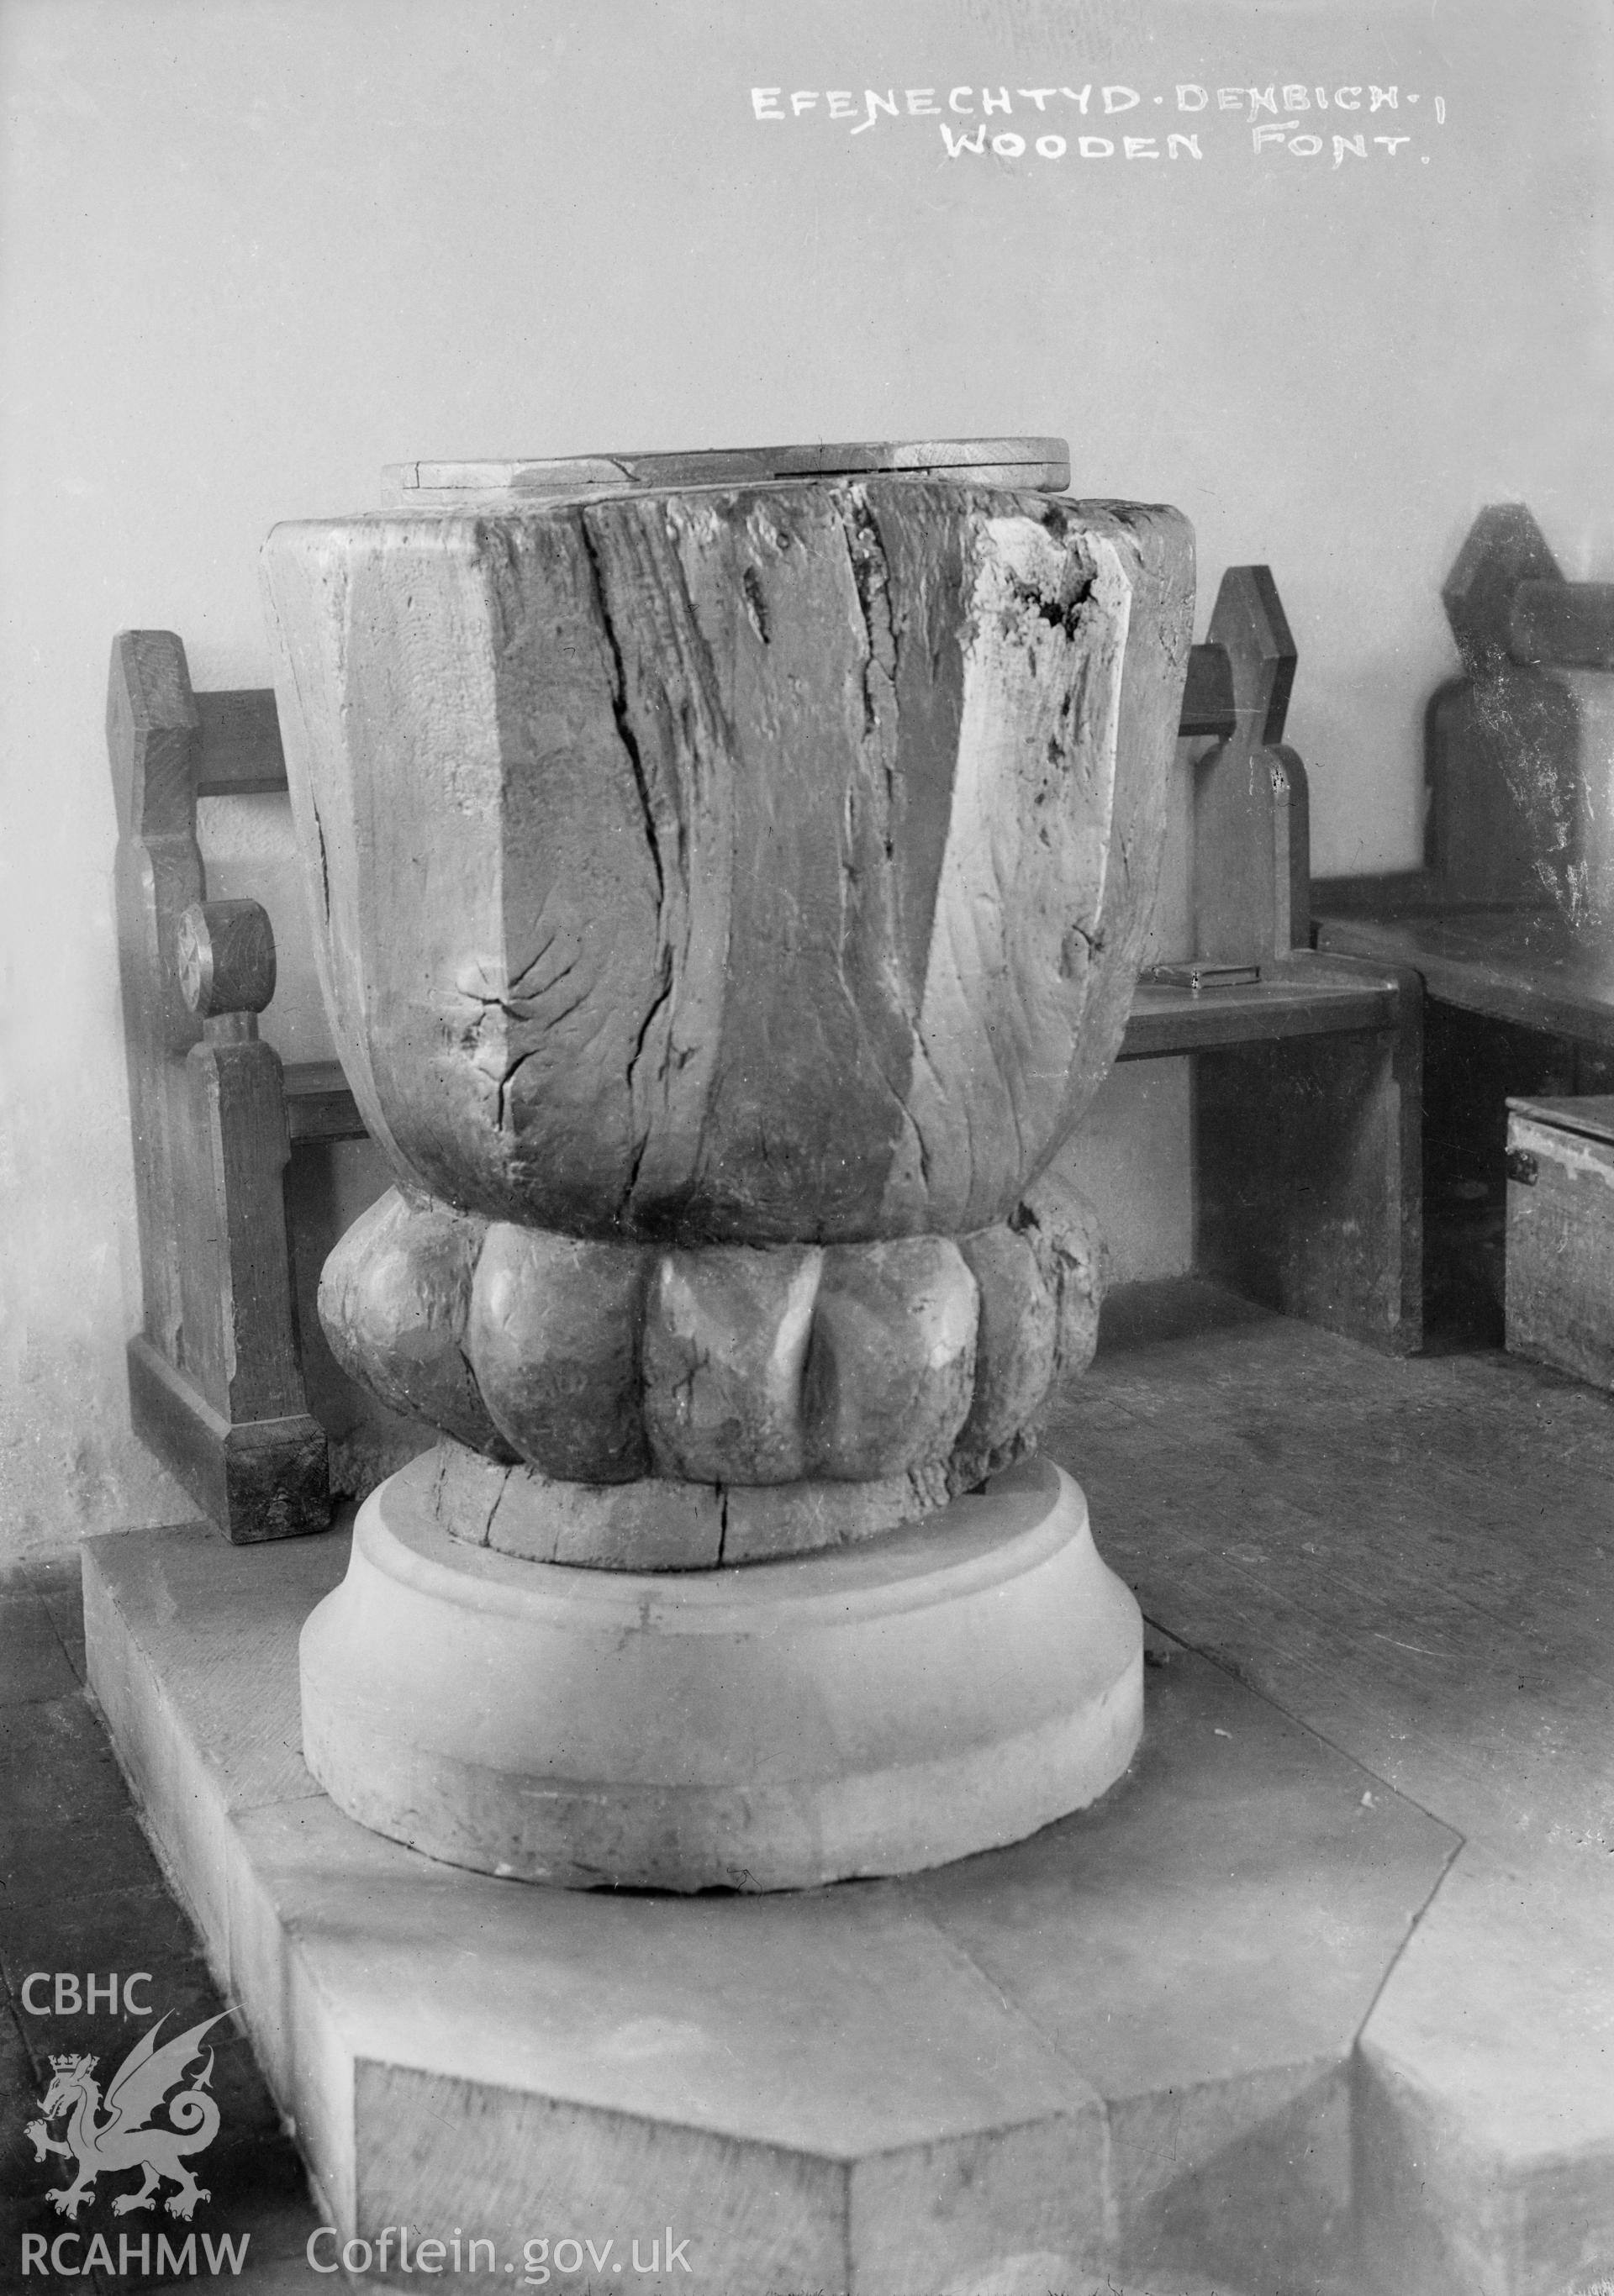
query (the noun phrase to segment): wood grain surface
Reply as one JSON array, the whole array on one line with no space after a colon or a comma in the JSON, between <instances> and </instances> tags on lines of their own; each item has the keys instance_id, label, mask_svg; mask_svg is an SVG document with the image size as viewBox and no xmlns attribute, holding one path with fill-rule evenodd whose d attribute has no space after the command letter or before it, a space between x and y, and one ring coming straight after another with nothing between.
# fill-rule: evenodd
<instances>
[{"instance_id":1,"label":"wood grain surface","mask_svg":"<svg viewBox=\"0 0 1614 2296\"><path fill-rule=\"evenodd\" d=\"M273 998L276 977L276 953L270 919L259 903L249 899L194 903L182 913L177 927L176 952L182 994L188 1007L204 1020L226 1013L259 1013Z\"/></svg>"},{"instance_id":2,"label":"wood grain surface","mask_svg":"<svg viewBox=\"0 0 1614 2296\"><path fill-rule=\"evenodd\" d=\"M388 1190L352 1224L326 1259L319 1281L318 1316L338 1365L393 1412L420 1418L493 1456L511 1456L483 1401L464 1351L473 1280L485 1232L483 1224L438 1205L410 1205L394 1190Z\"/></svg>"},{"instance_id":3,"label":"wood grain surface","mask_svg":"<svg viewBox=\"0 0 1614 2296\"><path fill-rule=\"evenodd\" d=\"M280 637L281 722L345 1065L363 1118L399 1168L477 1211L597 1236L823 1242L981 1226L1009 1210L1084 1106L1120 1040L1153 887L1188 651L1191 542L1176 513L895 478L674 496L629 495L498 518L398 517L276 529L265 561Z\"/></svg>"}]
</instances>

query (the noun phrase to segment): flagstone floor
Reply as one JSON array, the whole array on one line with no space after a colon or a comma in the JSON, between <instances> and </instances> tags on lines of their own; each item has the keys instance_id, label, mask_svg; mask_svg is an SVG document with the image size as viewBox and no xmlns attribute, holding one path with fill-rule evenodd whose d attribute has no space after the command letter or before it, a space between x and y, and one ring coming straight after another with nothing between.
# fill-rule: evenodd
<instances>
[{"instance_id":1,"label":"flagstone floor","mask_svg":"<svg viewBox=\"0 0 1614 2296\"><path fill-rule=\"evenodd\" d=\"M308 2272L304 2244L320 2221L307 2195L301 2167L240 2027L218 1996L190 1922L165 1886L100 1722L86 1693L78 1557L75 1554L17 1569L0 1578L0 2289L108 2292L178 2280L200 2291L227 2287L268 2296L330 2286ZM224 2019L202 2042L214 2054L210 2087L220 2110L220 2129L197 2171L211 2198L190 2226L157 2210L115 2218L109 2192L70 2222L54 2210L48 2191L69 2182L67 2162L49 2155L41 2165L25 2131L51 2079L51 2056L95 2053L103 2085L150 2025L150 2017L124 2011L124 1988L137 1974L132 2009L167 2013L164 2038L218 2014ZM58 2255L73 2276L21 2276L24 2234L69 2239ZM196 2274L158 2270L164 2236L181 2256L194 2228ZM220 2229L245 2247L243 2271L232 2273L228 2251L212 2250L222 2272L208 2271L207 2236L218 2243ZM116 1973L119 2012L110 2013L104 1996ZM92 1976L97 1984L93 2014L82 2005ZM94 2242L101 2234L111 2270L102 2269Z\"/></svg>"},{"instance_id":2,"label":"flagstone floor","mask_svg":"<svg viewBox=\"0 0 1614 2296\"><path fill-rule=\"evenodd\" d=\"M1485 1349L1396 1362L1190 1285L1141 1288L1112 1304L1098 1362L1054 1416L1047 1447L1085 1484L1100 1549L1136 1589L1147 1616L1459 1832L1467 1848L1403 1959L1408 2033L1462 2012L1449 1971L1469 1969L1476 2015L1443 2059L1457 2105L1503 2092L1517 2116L1572 2106L1574 2085L1608 2073L1586 2037L1610 1998L1582 1953L1580 1898L1603 1906L1614 1779L1608 1721L1614 1706L1614 1399ZM114 2218L106 2200L69 2227L48 2200L66 2164L37 2162L26 2132L57 2054L94 2051L104 2079L150 2021L122 2011L122 1987L137 1971L136 2006L168 2013L169 2034L226 2011L148 1845L85 1685L78 1562L70 1555L0 1578L0 2288L129 2289L143 2276L119 2270L119 2241L181 2237L188 2229L159 2212ZM207 2038L222 2127L206 2158L212 2202L195 2227L251 2236L245 2270L182 2275L188 2285L283 2296L340 2284L311 2277L303 2251L319 2219L244 2036L227 2013ZM1572 2247L1576 2220L1602 2205L1560 2181L1561 2210L1509 2287L1581 2288L1593 2259ZM20 2277L22 2235L80 2234L71 2279ZM1500 1955L1502 1906L1536 1890L1544 1910L1528 1968ZM1382 2005L1360 2044L1363 2079L1390 2081L1406 2036ZM1495 2117L1486 2128L1500 2159L1522 2158L1540 2132ZM1397 2208L1384 2165L1363 2159L1358 2171ZM1453 1959L1420 1993L1420 1963L1443 1948ZM1486 2047L1516 2047L1509 2063L1471 2057L1481 2026ZM95 1976L95 2014L71 2005ZM104 2005L116 1971L121 2013Z\"/></svg>"}]
</instances>

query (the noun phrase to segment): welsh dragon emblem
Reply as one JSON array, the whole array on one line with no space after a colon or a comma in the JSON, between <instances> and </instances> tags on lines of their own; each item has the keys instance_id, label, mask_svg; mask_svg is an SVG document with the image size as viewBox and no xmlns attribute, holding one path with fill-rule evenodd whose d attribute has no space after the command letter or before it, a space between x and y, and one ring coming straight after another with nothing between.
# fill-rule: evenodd
<instances>
[{"instance_id":1,"label":"welsh dragon emblem","mask_svg":"<svg viewBox=\"0 0 1614 2296\"><path fill-rule=\"evenodd\" d=\"M112 2201L114 2215L152 2207L164 2177L179 2187L164 2203L169 2215L188 2220L197 2202L210 2198L185 2164L185 2156L203 2151L216 2136L221 2116L208 2089L213 2069L213 2052L190 2086L169 2100L169 2126L150 2126L150 2117L181 2080L193 2059L201 2055L200 2039L225 2012L156 2046L166 2013L143 2035L111 2078L103 2100L94 2072L99 2059L92 2055L52 2056L52 2080L40 2103L42 2117L25 2125L40 2162L51 2152L78 2161L76 2179L51 2194L56 2210L72 2219L98 2177L138 2168L144 2173L142 2186ZM70 2114L66 2139L50 2136L48 2123Z\"/></svg>"}]
</instances>

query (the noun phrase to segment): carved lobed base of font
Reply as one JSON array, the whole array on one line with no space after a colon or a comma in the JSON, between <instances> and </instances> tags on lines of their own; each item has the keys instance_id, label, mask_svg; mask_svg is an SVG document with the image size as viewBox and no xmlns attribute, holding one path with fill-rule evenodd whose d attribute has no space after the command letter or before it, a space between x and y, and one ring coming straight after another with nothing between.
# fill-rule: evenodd
<instances>
[{"instance_id":1,"label":"carved lobed base of font","mask_svg":"<svg viewBox=\"0 0 1614 2296\"><path fill-rule=\"evenodd\" d=\"M659 1480L667 1505L715 1521L722 1488L780 1492L778 1507L742 1509L769 1533L723 1549L721 1560L827 1544L886 1528L968 1489L1030 1453L1049 1390L1091 1358L1102 1288L1102 1245L1092 1208L1064 1188L1035 1186L1009 1220L961 1236L913 1235L836 1245L730 1243L671 1249L491 1222L395 1187L357 1220L325 1262L319 1313L338 1362L391 1408L426 1419L454 1442L502 1467L523 1462L542 1481L638 1495L595 1504L624 1521ZM721 1559L701 1536L663 1562L655 1538L598 1558L615 1567L688 1567ZM846 1492L824 1503L839 1529L819 1527L800 1495L829 1485ZM528 1537L514 1551L549 1560L551 1550ZM597 1560L584 1546L560 1559Z\"/></svg>"}]
</instances>

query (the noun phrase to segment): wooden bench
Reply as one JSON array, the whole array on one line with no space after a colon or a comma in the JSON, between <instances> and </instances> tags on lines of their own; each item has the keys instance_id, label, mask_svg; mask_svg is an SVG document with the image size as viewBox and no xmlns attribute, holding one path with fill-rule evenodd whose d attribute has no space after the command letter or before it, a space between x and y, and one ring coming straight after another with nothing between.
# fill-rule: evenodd
<instances>
[{"instance_id":1,"label":"wooden bench","mask_svg":"<svg viewBox=\"0 0 1614 2296\"><path fill-rule=\"evenodd\" d=\"M285 773L272 692L194 693L180 639L167 632L132 631L114 642L107 727L119 826L117 893L144 1292L144 1324L127 1352L133 1426L209 1517L238 1543L323 1528L331 1511L327 1429L309 1403L307 1356L320 1336L300 1330L286 1183L301 1150L363 1136L361 1119L335 1062L283 1063L256 1026L274 988L274 931L254 902L209 903L196 821L199 799L284 791ZM1281 741L1296 653L1269 570L1243 567L1223 578L1206 644L1193 648L1181 724L1180 759L1191 778L1194 941L1209 973L1141 981L1119 1058L1194 1057L1198 1264L1265 1303L1398 1350L1419 1344L1417 982L1395 967L1310 950L1305 768ZM1223 986L1228 966L1259 977Z\"/></svg>"},{"instance_id":2,"label":"wooden bench","mask_svg":"<svg viewBox=\"0 0 1614 2296\"><path fill-rule=\"evenodd\" d=\"M363 1134L356 1109L336 1063L288 1071L258 1034L257 1015L274 991L274 938L260 910L252 918L259 959L243 961L243 903L209 910L196 819L199 798L284 791L285 778L274 695L270 691L194 694L180 640L167 632L127 632L113 643L107 732L118 809L117 908L144 1295L143 1326L127 1349L132 1425L204 1513L238 1542L321 1529L330 1516L326 1432L308 1408L283 1184L294 1143ZM203 988L194 957L203 937L223 958Z\"/></svg>"},{"instance_id":3,"label":"wooden bench","mask_svg":"<svg viewBox=\"0 0 1614 2296\"><path fill-rule=\"evenodd\" d=\"M1614 1086L1614 849L1607 829L1614 781L1608 764L1609 728L1588 734L1587 705L1614 666L1614 585L1566 581L1530 512L1520 504L1495 504L1480 512L1441 591L1462 668L1432 696L1424 721L1429 831L1424 865L1412 871L1317 882L1313 890L1319 951L1416 972L1427 993L1424 1197L1430 1212L1430 1290L1476 1337L1501 1337L1507 1097L1608 1093ZM1602 789L1586 787L1588 756L1610 776Z\"/></svg>"}]
</instances>

